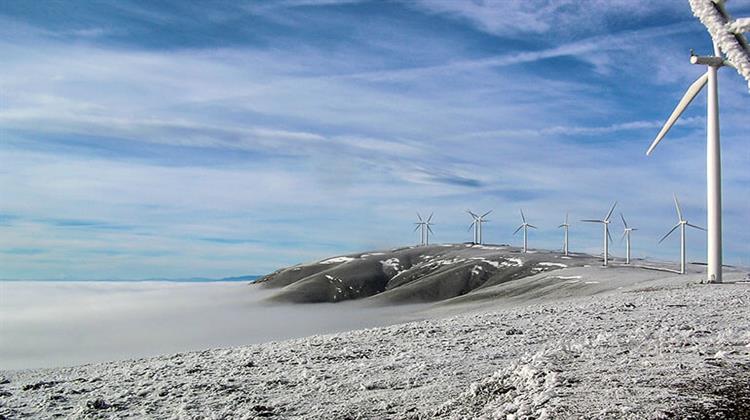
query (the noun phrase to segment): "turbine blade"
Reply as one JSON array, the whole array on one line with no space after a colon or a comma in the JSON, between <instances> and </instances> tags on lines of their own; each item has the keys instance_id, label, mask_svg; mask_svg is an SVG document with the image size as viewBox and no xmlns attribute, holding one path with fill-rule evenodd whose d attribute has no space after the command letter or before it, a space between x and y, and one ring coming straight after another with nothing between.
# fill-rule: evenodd
<instances>
[{"instance_id":1,"label":"turbine blade","mask_svg":"<svg viewBox=\"0 0 750 420\"><path fill-rule=\"evenodd\" d=\"M705 228L689 223L686 224L689 226L703 231L708 231Z\"/></svg>"},{"instance_id":2,"label":"turbine blade","mask_svg":"<svg viewBox=\"0 0 750 420\"><path fill-rule=\"evenodd\" d=\"M539 229L535 226L530 224L527 224L527 226L532 228L535 229Z\"/></svg>"},{"instance_id":3,"label":"turbine blade","mask_svg":"<svg viewBox=\"0 0 750 420\"><path fill-rule=\"evenodd\" d=\"M427 228L429 232L434 234L434 233L431 228L430 225L427 225Z\"/></svg>"},{"instance_id":4,"label":"turbine blade","mask_svg":"<svg viewBox=\"0 0 750 420\"><path fill-rule=\"evenodd\" d=\"M430 222L434 214L435 213L431 213L427 220L428 224Z\"/></svg>"},{"instance_id":5,"label":"turbine blade","mask_svg":"<svg viewBox=\"0 0 750 420\"><path fill-rule=\"evenodd\" d=\"M605 222L603 220L589 219L583 219L580 221L585 222L603 223Z\"/></svg>"},{"instance_id":6,"label":"turbine blade","mask_svg":"<svg viewBox=\"0 0 750 420\"><path fill-rule=\"evenodd\" d=\"M421 223L423 221L421 216L419 212L417 212L418 219Z\"/></svg>"},{"instance_id":7,"label":"turbine blade","mask_svg":"<svg viewBox=\"0 0 750 420\"><path fill-rule=\"evenodd\" d=\"M517 234L523 227L525 225L523 225L519 226L514 232L513 235Z\"/></svg>"},{"instance_id":8,"label":"turbine blade","mask_svg":"<svg viewBox=\"0 0 750 420\"><path fill-rule=\"evenodd\" d=\"M681 221L685 220L683 218L683 214L682 214L680 205L677 197L676 194L673 194L674 201L678 215L679 220Z\"/></svg>"},{"instance_id":9,"label":"turbine blade","mask_svg":"<svg viewBox=\"0 0 750 420\"><path fill-rule=\"evenodd\" d=\"M654 149L675 123L687 107L706 84L708 79L708 72L706 72L694 82L688 89L654 140L648 149L645 155L650 155Z\"/></svg>"},{"instance_id":10,"label":"turbine blade","mask_svg":"<svg viewBox=\"0 0 750 420\"><path fill-rule=\"evenodd\" d=\"M625 219L623 214L621 212L620 214L624 227L627 228L628 228L628 225Z\"/></svg>"},{"instance_id":11,"label":"turbine blade","mask_svg":"<svg viewBox=\"0 0 750 420\"><path fill-rule=\"evenodd\" d=\"M666 234L659 240L659 243L663 242L665 239L679 227L679 224L677 224Z\"/></svg>"},{"instance_id":12,"label":"turbine blade","mask_svg":"<svg viewBox=\"0 0 750 420\"><path fill-rule=\"evenodd\" d=\"M625 238L627 235L627 231L623 232L623 234L621 238L621 242L620 240L621 243Z\"/></svg>"},{"instance_id":13,"label":"turbine blade","mask_svg":"<svg viewBox=\"0 0 750 420\"><path fill-rule=\"evenodd\" d=\"M485 217L491 213L492 213L493 210L491 210L487 212L480 217L483 218Z\"/></svg>"},{"instance_id":14,"label":"turbine blade","mask_svg":"<svg viewBox=\"0 0 750 420\"><path fill-rule=\"evenodd\" d=\"M562 228L566 225L564 224L562 224L558 226L558 228Z\"/></svg>"},{"instance_id":15,"label":"turbine blade","mask_svg":"<svg viewBox=\"0 0 750 420\"><path fill-rule=\"evenodd\" d=\"M613 242L613 240L610 232L608 228L607 230L607 234L608 240L609 242Z\"/></svg>"},{"instance_id":16,"label":"turbine blade","mask_svg":"<svg viewBox=\"0 0 750 420\"><path fill-rule=\"evenodd\" d=\"M565 223L566 226L568 224L568 220L569 214L570 213L566 212Z\"/></svg>"},{"instance_id":17,"label":"turbine blade","mask_svg":"<svg viewBox=\"0 0 750 420\"><path fill-rule=\"evenodd\" d=\"M526 222L525 216L522 209L520 209L520 213L522 218L523 223L527 223Z\"/></svg>"},{"instance_id":18,"label":"turbine blade","mask_svg":"<svg viewBox=\"0 0 750 420\"><path fill-rule=\"evenodd\" d=\"M417 225L414 230L415 233L421 226L421 224L417 224Z\"/></svg>"},{"instance_id":19,"label":"turbine blade","mask_svg":"<svg viewBox=\"0 0 750 420\"><path fill-rule=\"evenodd\" d=\"M476 222L472 222L474 223L470 224L467 230L468 231L469 231L474 227Z\"/></svg>"},{"instance_id":20,"label":"turbine blade","mask_svg":"<svg viewBox=\"0 0 750 420\"><path fill-rule=\"evenodd\" d=\"M607 214L607 216L602 220L607 221L610 219L610 218L617 204L617 201L614 202L614 203Z\"/></svg>"},{"instance_id":21,"label":"turbine blade","mask_svg":"<svg viewBox=\"0 0 750 420\"><path fill-rule=\"evenodd\" d=\"M466 212L472 216L473 218L477 218L478 216L470 210L467 209Z\"/></svg>"}]
</instances>

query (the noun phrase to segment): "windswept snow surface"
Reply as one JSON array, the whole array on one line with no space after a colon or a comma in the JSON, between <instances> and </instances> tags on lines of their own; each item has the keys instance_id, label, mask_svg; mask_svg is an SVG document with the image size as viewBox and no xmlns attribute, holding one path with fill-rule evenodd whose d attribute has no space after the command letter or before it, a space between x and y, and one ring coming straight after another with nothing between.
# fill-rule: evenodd
<instances>
[{"instance_id":1,"label":"windswept snow surface","mask_svg":"<svg viewBox=\"0 0 750 420\"><path fill-rule=\"evenodd\" d=\"M318 264L325 264L323 265L332 264L344 263L355 260L357 258L342 256L340 257L336 257L328 259L318 262Z\"/></svg>"},{"instance_id":2,"label":"windswept snow surface","mask_svg":"<svg viewBox=\"0 0 750 420\"><path fill-rule=\"evenodd\" d=\"M471 313L445 318L278 342L68 368L0 373L0 414L8 418L121 418L295 418L510 419L610 418L615 419L688 418L738 418L750 410L750 310L750 284L700 285L687 283L684 275L679 284L654 283L650 286L573 299Z\"/></svg>"}]
</instances>

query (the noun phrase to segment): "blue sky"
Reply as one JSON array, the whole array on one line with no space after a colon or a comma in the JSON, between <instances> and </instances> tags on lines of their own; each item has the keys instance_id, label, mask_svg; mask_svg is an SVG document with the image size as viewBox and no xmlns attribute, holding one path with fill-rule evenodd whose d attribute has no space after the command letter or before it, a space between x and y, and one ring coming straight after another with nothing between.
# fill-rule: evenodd
<instances>
[{"instance_id":1,"label":"blue sky","mask_svg":"<svg viewBox=\"0 0 750 420\"><path fill-rule=\"evenodd\" d=\"M656 241L676 222L671 195L676 191L691 222L705 225L705 96L701 94L652 157L645 158L644 151L686 88L704 69L688 63L690 48L705 54L711 49L708 33L691 14L687 1L392 1L292 0L272 2L44 2L4 1L0 7L0 269L0 278L124 278L218 276L264 273L282 266L336 254L411 244L419 239L412 229L416 211L435 214L436 242L469 241L467 208L482 212L494 209L483 235L488 242L520 244L512 232L520 222L519 207L540 230L530 233L531 247L558 248L562 240L557 226L569 210L572 220L604 216L612 200L638 230L633 238L635 255L676 260L679 250L676 236L659 246ZM750 99L744 81L729 68L720 72L724 199L725 258L729 263L750 265L750 182L748 140ZM571 229L571 249L594 252L601 248L599 227L576 222ZM689 231L689 258L705 260L705 237L700 231ZM729 2L729 8L736 16L750 15L750 0ZM617 240L613 252L622 255L623 245Z\"/></svg>"}]
</instances>

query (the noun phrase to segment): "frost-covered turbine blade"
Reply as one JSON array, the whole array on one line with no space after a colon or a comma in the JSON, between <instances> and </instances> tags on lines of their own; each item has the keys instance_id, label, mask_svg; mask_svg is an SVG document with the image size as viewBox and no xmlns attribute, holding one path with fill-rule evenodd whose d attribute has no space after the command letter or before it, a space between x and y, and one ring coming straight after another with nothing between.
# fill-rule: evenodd
<instances>
[{"instance_id":1,"label":"frost-covered turbine blade","mask_svg":"<svg viewBox=\"0 0 750 420\"><path fill-rule=\"evenodd\" d=\"M428 224L431 220L434 214L435 213L431 213L427 220L427 222Z\"/></svg>"},{"instance_id":2,"label":"frost-covered turbine blade","mask_svg":"<svg viewBox=\"0 0 750 420\"><path fill-rule=\"evenodd\" d=\"M527 224L527 226L534 229L539 229L535 226L530 224Z\"/></svg>"},{"instance_id":3,"label":"frost-covered turbine blade","mask_svg":"<svg viewBox=\"0 0 750 420\"><path fill-rule=\"evenodd\" d=\"M520 213L522 218L523 223L527 223L526 222L525 216L522 209L520 209Z\"/></svg>"},{"instance_id":4,"label":"frost-covered turbine blade","mask_svg":"<svg viewBox=\"0 0 750 420\"><path fill-rule=\"evenodd\" d=\"M628 226L628 225L625 219L623 214L621 212L620 215L624 226L627 230Z\"/></svg>"},{"instance_id":5,"label":"frost-covered turbine blade","mask_svg":"<svg viewBox=\"0 0 750 420\"><path fill-rule=\"evenodd\" d=\"M417 226L415 227L414 232L415 232L422 226L421 223L416 223Z\"/></svg>"},{"instance_id":6,"label":"frost-covered turbine blade","mask_svg":"<svg viewBox=\"0 0 750 420\"><path fill-rule=\"evenodd\" d=\"M659 243L663 242L667 237L677 229L680 225L679 223L676 225L666 234L659 240Z\"/></svg>"},{"instance_id":7,"label":"frost-covered turbine blade","mask_svg":"<svg viewBox=\"0 0 750 420\"><path fill-rule=\"evenodd\" d=\"M467 230L468 231L469 231L475 226L476 222L477 221L473 222L469 225L469 226Z\"/></svg>"},{"instance_id":8,"label":"frost-covered turbine blade","mask_svg":"<svg viewBox=\"0 0 750 420\"><path fill-rule=\"evenodd\" d=\"M680 205L677 197L676 194L673 194L673 197L676 208L678 215L679 221L683 221L684 220Z\"/></svg>"},{"instance_id":9,"label":"frost-covered turbine blade","mask_svg":"<svg viewBox=\"0 0 750 420\"><path fill-rule=\"evenodd\" d=\"M434 233L431 228L429 224L427 225L427 229L429 232L434 234Z\"/></svg>"},{"instance_id":10,"label":"frost-covered turbine blade","mask_svg":"<svg viewBox=\"0 0 750 420\"><path fill-rule=\"evenodd\" d=\"M487 212L480 217L480 218L484 218L485 217L491 213L492 213L493 210L491 210Z\"/></svg>"},{"instance_id":11,"label":"frost-covered turbine blade","mask_svg":"<svg viewBox=\"0 0 750 420\"><path fill-rule=\"evenodd\" d=\"M609 221L610 218L617 204L617 202L616 200L610 209L606 216L603 220L604 221Z\"/></svg>"},{"instance_id":12,"label":"frost-covered turbine blade","mask_svg":"<svg viewBox=\"0 0 750 420\"><path fill-rule=\"evenodd\" d=\"M472 217L476 219L477 217L478 219L478 215L474 213L470 210L467 209L466 212L472 216Z\"/></svg>"},{"instance_id":13,"label":"frost-covered turbine blade","mask_svg":"<svg viewBox=\"0 0 750 420\"><path fill-rule=\"evenodd\" d=\"M741 34L746 32L750 32L750 17L746 18L739 18L734 21L728 25L728 29L735 34Z\"/></svg>"},{"instance_id":14,"label":"frost-covered turbine blade","mask_svg":"<svg viewBox=\"0 0 750 420\"><path fill-rule=\"evenodd\" d=\"M708 73L705 73L695 81L688 89L685 94L676 107L648 149L646 154L650 155L654 149L676 122L687 107L706 84L708 79Z\"/></svg>"},{"instance_id":15,"label":"frost-covered turbine blade","mask_svg":"<svg viewBox=\"0 0 750 420\"><path fill-rule=\"evenodd\" d=\"M525 225L521 225L514 231L513 235L517 234L524 226Z\"/></svg>"}]
</instances>

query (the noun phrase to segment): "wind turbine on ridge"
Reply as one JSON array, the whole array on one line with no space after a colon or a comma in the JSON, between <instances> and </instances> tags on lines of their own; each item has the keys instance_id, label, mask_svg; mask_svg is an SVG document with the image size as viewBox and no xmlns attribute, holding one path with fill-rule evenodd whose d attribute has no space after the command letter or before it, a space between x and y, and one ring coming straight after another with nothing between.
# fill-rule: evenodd
<instances>
[{"instance_id":1,"label":"wind turbine on ridge","mask_svg":"<svg viewBox=\"0 0 750 420\"><path fill-rule=\"evenodd\" d=\"M630 227L626 221L623 214L621 212L620 214L624 227L623 235L621 239L626 239L626 264L630 264L631 260L631 233L636 230L639 230L636 228Z\"/></svg>"},{"instance_id":2,"label":"wind turbine on ridge","mask_svg":"<svg viewBox=\"0 0 750 420\"><path fill-rule=\"evenodd\" d=\"M523 229L523 253L526 253L528 250L528 228L538 229L537 227L528 223L527 222L524 214L521 208L520 212L522 219L522 223L516 230L513 235L517 234L519 230Z\"/></svg>"},{"instance_id":3,"label":"wind turbine on ridge","mask_svg":"<svg viewBox=\"0 0 750 420\"><path fill-rule=\"evenodd\" d=\"M421 240L420 245L422 246L429 245L429 234L432 233L431 226L432 225L431 220L433 216L433 213L431 213L428 219L424 220L422 218L418 211L417 214L419 222L414 223L417 225L414 230L415 233L419 229L421 229Z\"/></svg>"},{"instance_id":4,"label":"wind turbine on ridge","mask_svg":"<svg viewBox=\"0 0 750 420\"><path fill-rule=\"evenodd\" d=\"M609 228L610 218L617 204L616 200L603 220L599 220L595 219L586 219L582 220L583 222L598 223L603 224L604 232L603 260L604 266L608 266L609 254L609 241L611 241L611 235L609 232Z\"/></svg>"},{"instance_id":5,"label":"wind turbine on ridge","mask_svg":"<svg viewBox=\"0 0 750 420\"><path fill-rule=\"evenodd\" d=\"M714 54L710 56L697 56L691 51L690 63L707 66L706 72L691 84L662 128L647 150L646 155L650 155L684 111L703 88L708 84L707 101L707 141L706 164L707 188L707 281L711 283L722 283L722 226L721 175L718 69L724 66L734 67L747 78L747 67L736 67L729 62L744 57L744 62L750 61L750 46L742 32L747 32L750 25L737 23L748 19L733 20L724 7L724 0L706 0L702 1L690 0L691 6L694 13L708 29L712 37ZM723 55L720 45L726 49Z\"/></svg>"},{"instance_id":6,"label":"wind turbine on ridge","mask_svg":"<svg viewBox=\"0 0 750 420\"><path fill-rule=\"evenodd\" d=\"M474 237L473 244L482 244L482 224L487 222L490 220L483 219L488 215L494 210L491 210L487 212L480 216L474 213L470 210L466 210L468 214L472 215L473 221L467 230L474 228Z\"/></svg>"},{"instance_id":7,"label":"wind turbine on ridge","mask_svg":"<svg viewBox=\"0 0 750 420\"><path fill-rule=\"evenodd\" d=\"M569 226L568 218L569 214L567 212L566 215L564 223L558 226L558 228L564 228L563 252L565 256L568 256L569 252L568 242L569 236Z\"/></svg>"},{"instance_id":8,"label":"wind turbine on ridge","mask_svg":"<svg viewBox=\"0 0 750 420\"><path fill-rule=\"evenodd\" d=\"M663 242L668 237L678 228L680 228L680 233L681 237L680 242L680 274L686 274L686 227L688 226L705 231L706 229L688 222L683 216L676 194L673 196L678 218L678 223L666 234L660 239L659 243Z\"/></svg>"}]
</instances>

